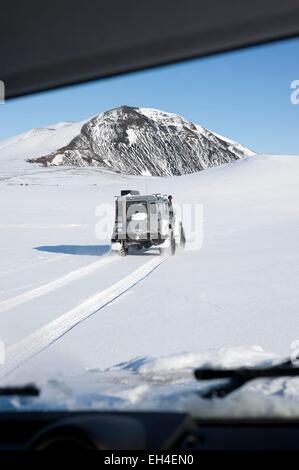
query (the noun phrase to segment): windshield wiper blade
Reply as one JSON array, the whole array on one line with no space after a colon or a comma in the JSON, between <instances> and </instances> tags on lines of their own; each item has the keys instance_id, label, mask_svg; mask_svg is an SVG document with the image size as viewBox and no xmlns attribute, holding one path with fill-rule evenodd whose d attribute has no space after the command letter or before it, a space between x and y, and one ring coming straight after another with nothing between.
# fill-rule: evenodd
<instances>
[{"instance_id":1,"label":"windshield wiper blade","mask_svg":"<svg viewBox=\"0 0 299 470\"><path fill-rule=\"evenodd\" d=\"M238 389L248 382L260 378L294 377L299 376L299 367L291 361L288 360L284 362L267 368L263 367L251 368L253 367L244 367L237 369L212 369L204 368L195 370L194 374L197 380L203 380L203 381L227 379L228 380L224 383L212 385L208 390L200 392L200 397L209 399L214 397L221 398Z\"/></svg>"},{"instance_id":2,"label":"windshield wiper blade","mask_svg":"<svg viewBox=\"0 0 299 470\"><path fill-rule=\"evenodd\" d=\"M29 385L21 386L1 387L0 388L0 396L20 396L31 397L35 397L40 395L40 390L33 384L27 384Z\"/></svg>"}]
</instances>

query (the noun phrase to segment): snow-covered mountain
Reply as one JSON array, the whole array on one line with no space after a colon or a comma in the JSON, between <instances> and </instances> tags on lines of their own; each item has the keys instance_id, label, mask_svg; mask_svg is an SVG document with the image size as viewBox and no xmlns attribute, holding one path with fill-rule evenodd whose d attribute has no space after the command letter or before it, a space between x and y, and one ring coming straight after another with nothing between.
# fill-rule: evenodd
<instances>
[{"instance_id":1,"label":"snow-covered mountain","mask_svg":"<svg viewBox=\"0 0 299 470\"><path fill-rule=\"evenodd\" d=\"M81 128L68 144L59 149L47 154L42 154L35 158L29 158L30 162L40 163L46 166L98 166L128 174L137 175L172 176L193 173L211 167L216 166L236 160L254 153L241 145L216 134L177 115L152 109L123 106L102 113L83 123Z\"/></svg>"}]
</instances>

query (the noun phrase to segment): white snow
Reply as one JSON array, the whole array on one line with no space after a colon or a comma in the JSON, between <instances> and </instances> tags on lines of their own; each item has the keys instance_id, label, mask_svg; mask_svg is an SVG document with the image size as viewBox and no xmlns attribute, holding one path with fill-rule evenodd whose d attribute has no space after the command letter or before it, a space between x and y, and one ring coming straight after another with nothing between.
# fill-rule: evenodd
<instances>
[{"instance_id":1,"label":"white snow","mask_svg":"<svg viewBox=\"0 0 299 470\"><path fill-rule=\"evenodd\" d=\"M128 128L126 132L129 140L130 145L134 144L135 143L137 139L137 135L136 134L132 128Z\"/></svg>"},{"instance_id":2,"label":"white snow","mask_svg":"<svg viewBox=\"0 0 299 470\"><path fill-rule=\"evenodd\" d=\"M180 409L199 414L276 414L293 415L299 412L299 379L285 379L256 381L224 400L215 400L209 404L198 398L197 391L204 386L193 379L192 370L198 366L236 367L240 365L271 364L290 355L298 336L299 282L299 156L252 156L240 161L187 176L164 178L126 176L97 168L44 168L26 163L25 159L41 153L45 154L66 143L77 130L69 125L56 127L61 135L52 143L50 129L0 143L0 322L1 340L6 344L6 362L0 369L3 382L37 381L44 392L39 400L9 404L17 407L122 408ZM99 241L96 237L96 225L101 223L96 213L97 204L114 202L114 197L123 188L138 189L142 192L159 192L173 194L176 203L202 203L204 213L204 242L200 250L186 250L162 262L155 250L113 261L108 256L114 214L109 215L107 237Z\"/></svg>"},{"instance_id":3,"label":"white snow","mask_svg":"<svg viewBox=\"0 0 299 470\"><path fill-rule=\"evenodd\" d=\"M142 171L142 176L151 176L151 174L149 170L147 169L146 169Z\"/></svg>"},{"instance_id":4,"label":"white snow","mask_svg":"<svg viewBox=\"0 0 299 470\"><path fill-rule=\"evenodd\" d=\"M235 141L221 135L215 132L213 133L222 140L226 142L231 144L232 147L230 149L236 148L246 155L247 156L252 156L256 153L240 144ZM201 127L199 126L195 126L199 129Z\"/></svg>"},{"instance_id":5,"label":"white snow","mask_svg":"<svg viewBox=\"0 0 299 470\"><path fill-rule=\"evenodd\" d=\"M257 346L252 347L222 348L214 351L208 350L195 353L178 354L159 358L139 357L104 370L95 368L82 371L76 375L65 372L50 378L47 369L49 365L48 356L44 361L45 372L39 382L43 392L39 399L14 400L1 400L3 407L8 406L17 409L35 409L40 410L57 409L146 410L173 410L190 413L199 417L266 417L273 416L293 417L299 414L299 378L287 379L265 379L252 382L224 399L205 400L200 398L199 393L208 387L206 383L194 381L193 368L214 366L219 367L260 366L268 366L277 364L279 358ZM28 369L25 378L33 377Z\"/></svg>"},{"instance_id":6,"label":"white snow","mask_svg":"<svg viewBox=\"0 0 299 470\"><path fill-rule=\"evenodd\" d=\"M30 158L34 158L51 153L69 143L80 131L85 121L75 123L60 123L52 125L46 128L34 129L9 139L0 142L0 151L1 173L3 168L6 176L17 173L27 171L32 171L32 165L25 161Z\"/></svg>"}]
</instances>

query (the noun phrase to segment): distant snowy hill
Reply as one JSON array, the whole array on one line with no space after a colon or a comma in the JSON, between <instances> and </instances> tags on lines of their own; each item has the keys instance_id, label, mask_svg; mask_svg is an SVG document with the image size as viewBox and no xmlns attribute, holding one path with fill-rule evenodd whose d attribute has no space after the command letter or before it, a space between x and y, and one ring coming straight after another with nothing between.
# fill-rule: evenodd
<instances>
[{"instance_id":1,"label":"distant snowy hill","mask_svg":"<svg viewBox=\"0 0 299 470\"><path fill-rule=\"evenodd\" d=\"M56 125L54 130L47 129L47 135L43 135L44 146L39 146L39 154L35 152L25 156L31 162L40 163L46 166L97 166L127 174L140 175L166 176L188 174L243 158L254 153L241 145L220 136L177 115L152 109L123 106L102 113L81 124ZM56 134L62 135L66 130L70 139L65 138L62 147L48 149L48 139L52 144ZM33 137L35 132L41 133L46 130L31 131Z\"/></svg>"},{"instance_id":2,"label":"distant snowy hill","mask_svg":"<svg viewBox=\"0 0 299 470\"><path fill-rule=\"evenodd\" d=\"M39 157L43 153L50 153L55 151L62 146L67 144L73 138L80 133L83 123L63 122L43 128L37 128L0 142L0 154L1 176L15 175L21 173L32 172L32 165L28 164L27 159L31 159Z\"/></svg>"}]
</instances>

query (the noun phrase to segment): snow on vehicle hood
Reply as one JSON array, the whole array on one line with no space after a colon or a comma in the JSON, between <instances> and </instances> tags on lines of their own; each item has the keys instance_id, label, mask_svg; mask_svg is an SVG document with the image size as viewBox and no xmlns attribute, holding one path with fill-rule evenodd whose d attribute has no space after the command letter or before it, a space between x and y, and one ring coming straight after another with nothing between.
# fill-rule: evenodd
<instances>
[{"instance_id":1,"label":"snow on vehicle hood","mask_svg":"<svg viewBox=\"0 0 299 470\"><path fill-rule=\"evenodd\" d=\"M58 374L55 379L42 378L37 384L42 390L40 398L0 398L1 409L28 410L132 410L171 411L185 412L197 417L261 417L265 416L292 417L299 415L299 378L264 379L253 381L223 399L216 398L209 400L200 398L200 390L206 389L209 385L195 381L193 374L195 368L202 367L237 368L243 366L269 366L279 363L282 358L257 346L252 346L247 348L240 347L171 355L163 357L139 357L106 369L90 369L76 375ZM24 380L28 379L25 372Z\"/></svg>"}]
</instances>

